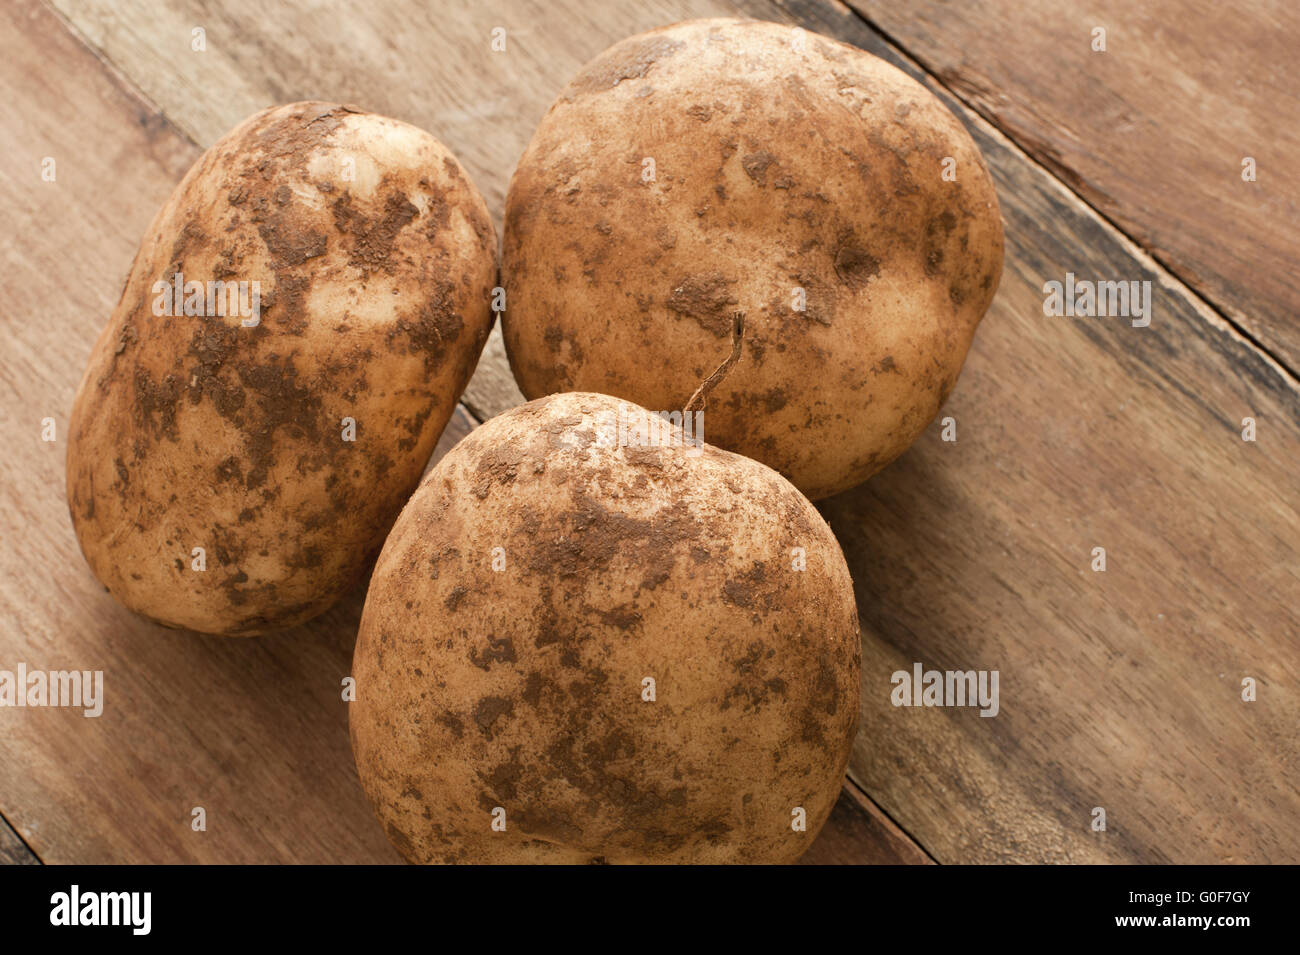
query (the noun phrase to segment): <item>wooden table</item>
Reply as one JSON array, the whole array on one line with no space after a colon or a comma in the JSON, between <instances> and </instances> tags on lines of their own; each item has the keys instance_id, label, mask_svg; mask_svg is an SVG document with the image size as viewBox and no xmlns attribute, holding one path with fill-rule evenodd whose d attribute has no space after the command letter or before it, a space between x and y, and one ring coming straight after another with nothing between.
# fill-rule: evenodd
<instances>
[{"instance_id":1,"label":"wooden table","mask_svg":"<svg viewBox=\"0 0 1300 955\"><path fill-rule=\"evenodd\" d=\"M863 627L862 724L840 805L807 858L816 862L1300 862L1300 381L1300 210L1293 158L1300 153L1300 8L1287 2L972 0L968 2L645 0L636 3L536 2L327 4L118 0L11 0L0 8L0 194L4 228L0 425L8 443L0 463L0 667L104 669L108 703L99 720L64 709L0 709L0 860L14 862L397 862L359 789L350 754L339 680L348 673L363 591L304 628L257 640L228 640L160 630L119 607L95 581L79 554L64 504L64 438L73 392L148 222L196 156L243 117L269 104L309 98L348 102L428 128L462 158L499 221L509 174L543 111L576 68L620 37L683 18L734 13L793 23L846 40L898 64L943 97L976 138L999 186L1008 250L1001 288L945 412L958 422L958 441L942 442L937 422L904 457L867 484L822 504L851 564ZM1066 275L1151 281L1154 315L1147 329L1112 320L1045 317L1042 285ZM889 674L919 662L936 669L998 669L1002 712L891 707ZM495 334L438 453L482 420L519 401ZM507 28L507 52L489 46L496 26ZM207 831L191 830L193 807L207 810ZM43 158L56 159L56 181L42 181ZM57 441L41 441L44 418L55 419ZM1107 551L1106 572L1092 571L1095 547ZM1257 181L1242 180L1243 158L1255 159ZM1092 830L1095 806L1106 809L1106 831ZM1257 441L1242 440L1244 418L1256 421ZM1093 50L1094 28L1106 29L1106 51Z\"/></svg>"}]
</instances>

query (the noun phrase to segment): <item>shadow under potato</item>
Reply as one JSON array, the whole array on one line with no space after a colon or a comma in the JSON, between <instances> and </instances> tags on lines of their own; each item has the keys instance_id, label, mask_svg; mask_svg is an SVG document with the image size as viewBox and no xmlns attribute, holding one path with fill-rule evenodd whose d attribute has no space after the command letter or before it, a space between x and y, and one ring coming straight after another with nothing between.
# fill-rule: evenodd
<instances>
[{"instance_id":1,"label":"shadow under potato","mask_svg":"<svg viewBox=\"0 0 1300 955\"><path fill-rule=\"evenodd\" d=\"M952 537L951 528L968 527L977 517L967 514L958 519L953 512L959 509L979 510L979 501L964 499L946 470L934 461L938 448L917 445L865 483L819 503L818 508L837 537L852 575L863 639L880 641L909 659L938 663L945 659L960 662L963 633L926 626L928 622L953 620L960 602L953 595L965 589L964 581L987 575L988 571L977 563L977 556Z\"/></svg>"}]
</instances>

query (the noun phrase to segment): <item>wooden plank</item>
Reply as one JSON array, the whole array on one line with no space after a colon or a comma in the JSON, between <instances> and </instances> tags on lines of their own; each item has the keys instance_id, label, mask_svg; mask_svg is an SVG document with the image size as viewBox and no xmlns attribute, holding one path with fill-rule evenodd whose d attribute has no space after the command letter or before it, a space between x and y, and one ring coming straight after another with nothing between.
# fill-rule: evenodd
<instances>
[{"instance_id":1,"label":"wooden plank","mask_svg":"<svg viewBox=\"0 0 1300 955\"><path fill-rule=\"evenodd\" d=\"M974 0L958 4L927 0L902 5L884 0L850 0L851 5L905 48L963 100L994 123L1279 358L1294 372L1300 368L1300 206L1295 200L1294 158L1300 151L1300 5L1287 1L1227 5L1208 0L1108 0L1074 5L1048 0ZM1258 182L1242 181L1242 158L1256 159ZM1092 29L1106 29L1106 52L1092 51Z\"/></svg>"},{"instance_id":2,"label":"wooden plank","mask_svg":"<svg viewBox=\"0 0 1300 955\"><path fill-rule=\"evenodd\" d=\"M813 844L799 860L800 865L846 865L879 864L897 865L934 864L932 860L875 805L853 782L848 781L825 826Z\"/></svg>"},{"instance_id":3,"label":"wooden plank","mask_svg":"<svg viewBox=\"0 0 1300 955\"><path fill-rule=\"evenodd\" d=\"M1006 223L1007 257L998 297L980 329L962 378L943 414L956 420L957 441L943 442L938 421L905 456L869 483L823 504L853 572L864 633L862 727L849 772L938 862L1299 862L1300 772L1295 727L1300 724L1300 471L1300 390L1294 380L986 123L961 110L995 177ZM1154 303L1150 327L1134 328L1125 320L1045 318L1042 285L1071 271L1089 278L1151 280ZM921 662L927 669L1000 671L1001 711L983 719L972 709L893 707L891 675ZM903 62L878 36L840 7L802 7L803 22ZM1243 442L1241 420L1250 415L1262 428L1258 443ZM1097 546L1107 548L1107 571L1089 569ZM1107 831L1091 831L1094 807L1106 809ZM1241 700L1245 677L1257 680L1257 702Z\"/></svg>"}]
</instances>

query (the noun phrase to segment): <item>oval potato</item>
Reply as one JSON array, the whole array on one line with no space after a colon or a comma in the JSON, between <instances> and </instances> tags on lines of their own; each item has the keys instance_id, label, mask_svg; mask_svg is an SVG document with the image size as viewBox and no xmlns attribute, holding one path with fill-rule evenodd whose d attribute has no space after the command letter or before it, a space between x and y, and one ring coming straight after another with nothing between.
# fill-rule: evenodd
<instances>
[{"instance_id":1,"label":"oval potato","mask_svg":"<svg viewBox=\"0 0 1300 955\"><path fill-rule=\"evenodd\" d=\"M455 158L430 134L404 123L336 104L298 103L256 113L207 151L181 182L143 239L119 303L95 346L71 414L66 491L78 541L94 573L124 605L165 625L233 636L290 626L317 615L358 580L418 479L476 363L492 322L490 296L497 272L495 233L481 197ZM179 281L200 283L198 298L166 295ZM210 283L246 283L244 300Z\"/></svg>"},{"instance_id":2,"label":"oval potato","mask_svg":"<svg viewBox=\"0 0 1300 955\"><path fill-rule=\"evenodd\" d=\"M857 48L798 29L771 23L718 18L681 23L620 41L581 70L546 114L513 175L506 206L502 263L508 304L502 328L513 371L525 397L570 391L609 392L655 410L678 410L731 351L732 312L744 312L743 356L708 399L707 441L769 464L815 500L860 483L902 453L931 422L956 381L975 330L996 291L1002 263L1002 230L994 186L971 136L934 95L896 68Z\"/></svg>"}]
</instances>

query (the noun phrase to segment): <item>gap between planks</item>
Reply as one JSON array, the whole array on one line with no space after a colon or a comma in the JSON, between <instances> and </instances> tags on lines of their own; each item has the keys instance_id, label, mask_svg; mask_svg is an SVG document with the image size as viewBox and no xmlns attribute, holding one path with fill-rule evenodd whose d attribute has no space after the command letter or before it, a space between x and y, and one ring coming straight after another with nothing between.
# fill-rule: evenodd
<instances>
[{"instance_id":1,"label":"gap between planks","mask_svg":"<svg viewBox=\"0 0 1300 955\"><path fill-rule=\"evenodd\" d=\"M44 865L43 861L6 817L0 814L0 865Z\"/></svg>"},{"instance_id":2,"label":"gap between planks","mask_svg":"<svg viewBox=\"0 0 1300 955\"><path fill-rule=\"evenodd\" d=\"M940 861L924 846L922 842L881 806L849 772L845 778L844 791L857 801L862 809L869 814L878 816L880 823L893 833L895 837L912 845L924 858L927 864L942 865Z\"/></svg>"},{"instance_id":3,"label":"gap between planks","mask_svg":"<svg viewBox=\"0 0 1300 955\"><path fill-rule=\"evenodd\" d=\"M202 154L207 151L190 133L175 123L167 113L150 97L110 58L106 52L95 45L61 10L48 0L41 0L41 6L54 16L75 40L101 64L112 80L125 94L139 102L142 108L158 118L173 133L183 141L192 145Z\"/></svg>"}]
</instances>

